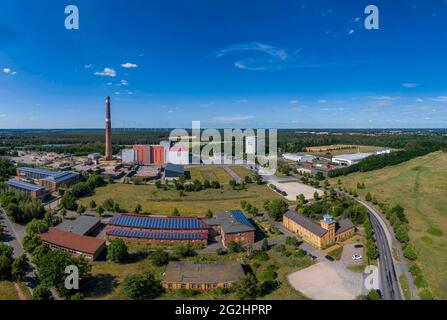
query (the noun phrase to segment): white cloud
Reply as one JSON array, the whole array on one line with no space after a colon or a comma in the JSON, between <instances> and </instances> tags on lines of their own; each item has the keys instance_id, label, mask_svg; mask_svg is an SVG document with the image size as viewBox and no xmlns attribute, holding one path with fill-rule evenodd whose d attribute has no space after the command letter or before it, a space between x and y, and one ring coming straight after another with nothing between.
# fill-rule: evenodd
<instances>
[{"instance_id":1,"label":"white cloud","mask_svg":"<svg viewBox=\"0 0 447 320\"><path fill-rule=\"evenodd\" d=\"M416 83L404 83L401 85L405 88L414 88L420 86L420 84Z\"/></svg>"},{"instance_id":2,"label":"white cloud","mask_svg":"<svg viewBox=\"0 0 447 320\"><path fill-rule=\"evenodd\" d=\"M94 66L92 64L88 64L83 67L86 69L90 69Z\"/></svg>"},{"instance_id":3,"label":"white cloud","mask_svg":"<svg viewBox=\"0 0 447 320\"><path fill-rule=\"evenodd\" d=\"M214 117L213 120L214 122L224 124L229 124L237 122L242 122L253 119L256 117L252 115L248 115L246 116L222 116Z\"/></svg>"},{"instance_id":4,"label":"white cloud","mask_svg":"<svg viewBox=\"0 0 447 320\"><path fill-rule=\"evenodd\" d=\"M103 71L99 72L95 72L95 75L98 76L117 77L116 76L116 71L114 69L110 68L105 67Z\"/></svg>"},{"instance_id":5,"label":"white cloud","mask_svg":"<svg viewBox=\"0 0 447 320\"><path fill-rule=\"evenodd\" d=\"M121 80L119 84L116 85L118 86L128 86L128 81L126 80Z\"/></svg>"},{"instance_id":6,"label":"white cloud","mask_svg":"<svg viewBox=\"0 0 447 320\"><path fill-rule=\"evenodd\" d=\"M138 66L137 64L133 64L133 63L128 62L121 65L123 68L137 68Z\"/></svg>"},{"instance_id":7,"label":"white cloud","mask_svg":"<svg viewBox=\"0 0 447 320\"><path fill-rule=\"evenodd\" d=\"M290 99L289 104L295 105L299 103L299 101L297 100L291 100Z\"/></svg>"},{"instance_id":8,"label":"white cloud","mask_svg":"<svg viewBox=\"0 0 447 320\"><path fill-rule=\"evenodd\" d=\"M11 73L11 69L9 68L5 68L4 67L3 72L7 74Z\"/></svg>"},{"instance_id":9,"label":"white cloud","mask_svg":"<svg viewBox=\"0 0 447 320\"><path fill-rule=\"evenodd\" d=\"M319 101L318 99L318 103L323 104L323 103L327 103L328 101L324 99L320 99Z\"/></svg>"},{"instance_id":10,"label":"white cloud","mask_svg":"<svg viewBox=\"0 0 447 320\"><path fill-rule=\"evenodd\" d=\"M394 101L399 100L399 97L387 96L370 96L369 99L377 100Z\"/></svg>"},{"instance_id":11,"label":"white cloud","mask_svg":"<svg viewBox=\"0 0 447 320\"><path fill-rule=\"evenodd\" d=\"M416 102L423 102L424 100L420 98L418 98L417 97Z\"/></svg>"},{"instance_id":12,"label":"white cloud","mask_svg":"<svg viewBox=\"0 0 447 320\"><path fill-rule=\"evenodd\" d=\"M354 29L350 29L349 31L348 29L348 34L351 35L356 31Z\"/></svg>"},{"instance_id":13,"label":"white cloud","mask_svg":"<svg viewBox=\"0 0 447 320\"><path fill-rule=\"evenodd\" d=\"M440 96L436 97L431 99L431 100L441 102L447 102L447 96Z\"/></svg>"}]
</instances>

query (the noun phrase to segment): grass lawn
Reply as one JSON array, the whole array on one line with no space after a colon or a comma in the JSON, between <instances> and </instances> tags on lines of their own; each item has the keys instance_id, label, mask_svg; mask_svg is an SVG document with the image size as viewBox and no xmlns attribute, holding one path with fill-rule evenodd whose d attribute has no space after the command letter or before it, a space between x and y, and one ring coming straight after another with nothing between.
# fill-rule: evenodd
<instances>
[{"instance_id":1,"label":"grass lawn","mask_svg":"<svg viewBox=\"0 0 447 320\"><path fill-rule=\"evenodd\" d=\"M14 283L10 281L0 281L0 300L19 300L19 298L14 286Z\"/></svg>"},{"instance_id":2,"label":"grass lawn","mask_svg":"<svg viewBox=\"0 0 447 320\"><path fill-rule=\"evenodd\" d=\"M335 249L328 253L328 255L336 260L340 260L342 256L343 251L343 247L338 247L340 248Z\"/></svg>"},{"instance_id":3,"label":"grass lawn","mask_svg":"<svg viewBox=\"0 0 447 320\"><path fill-rule=\"evenodd\" d=\"M309 153L315 155L325 155L330 154L332 155L351 154L359 152L363 153L374 152L383 149L383 147L373 146L354 146L354 148L350 148L349 146L339 145L333 145L329 146L315 147L316 149L314 150L318 150L321 149L321 151L314 151L315 152L309 151L308 151L304 153ZM326 149L330 149L333 148L341 148L337 150L331 150L323 151Z\"/></svg>"},{"instance_id":4,"label":"grass lawn","mask_svg":"<svg viewBox=\"0 0 447 320\"><path fill-rule=\"evenodd\" d=\"M246 178L245 177L245 176L249 176L250 178L254 179L255 175L253 172L244 167L240 166L229 166L229 168L233 171L242 179Z\"/></svg>"},{"instance_id":5,"label":"grass lawn","mask_svg":"<svg viewBox=\"0 0 447 320\"><path fill-rule=\"evenodd\" d=\"M198 180L203 182L204 180L213 181L217 181L222 184L227 184L232 179L230 175L220 166L212 166L209 165L205 166L194 166L186 167L185 170L190 172L191 176L191 180Z\"/></svg>"},{"instance_id":6,"label":"grass lawn","mask_svg":"<svg viewBox=\"0 0 447 320\"><path fill-rule=\"evenodd\" d=\"M408 284L407 280L404 274L402 274L399 276L399 280L401 287L402 288L405 300L411 300L411 295Z\"/></svg>"},{"instance_id":7,"label":"grass lawn","mask_svg":"<svg viewBox=\"0 0 447 320\"><path fill-rule=\"evenodd\" d=\"M92 267L92 276L87 282L83 290L87 299L114 300L123 300L127 298L122 293L122 283L126 276L133 274L141 274L147 272L153 272L157 279L162 279L165 267L154 267L148 258L142 260L123 264L117 264L108 262L104 263L95 263ZM306 298L290 286L287 281L287 275L291 273L311 265L312 263L308 257L299 258L294 256L286 257L271 249L268 253L270 259L266 261L250 260L246 259L245 253L236 253L219 256L215 254L198 255L198 256L184 259L197 263L209 263L225 261L244 261L257 275L274 263L279 269L276 271L278 275L279 287L271 292L260 298L263 299L272 299L276 300L291 299L301 300ZM237 299L233 294L216 296L211 292L207 292L199 293L191 297L181 297L177 291L163 293L158 299L178 300L189 299L209 300L218 299Z\"/></svg>"},{"instance_id":8,"label":"grass lawn","mask_svg":"<svg viewBox=\"0 0 447 320\"><path fill-rule=\"evenodd\" d=\"M185 192L185 196L180 196L179 191L158 189L154 186L150 185L136 185L115 183L96 189L95 195L80 200L79 203L87 207L92 199L99 205L107 199L113 199L118 202L121 208L127 212L131 212L137 204L141 204L143 208L143 212L155 214L170 214L174 208L178 208L182 215L204 215L208 209L214 212L236 209L240 209L240 200L246 200L258 208L262 210L265 199L282 198L265 185L258 185L254 184L248 185L246 190L239 191L230 189L228 185L219 190L213 189L204 190L199 192Z\"/></svg>"},{"instance_id":9,"label":"grass lawn","mask_svg":"<svg viewBox=\"0 0 447 320\"><path fill-rule=\"evenodd\" d=\"M358 182L364 182L367 190L357 190L362 197L368 191L380 201L391 205L400 204L405 208L410 224L410 237L418 252L418 261L429 284L438 298L447 299L447 172L447 153L436 152L401 164L369 172L351 174L340 178L345 187L355 189ZM331 179L331 184L336 184L338 178Z\"/></svg>"}]
</instances>

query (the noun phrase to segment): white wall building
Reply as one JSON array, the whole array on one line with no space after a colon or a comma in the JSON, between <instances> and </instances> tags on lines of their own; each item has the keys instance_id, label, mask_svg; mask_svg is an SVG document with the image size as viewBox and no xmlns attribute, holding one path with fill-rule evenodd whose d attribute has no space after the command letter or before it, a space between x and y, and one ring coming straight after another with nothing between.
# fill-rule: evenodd
<instances>
[{"instance_id":1,"label":"white wall building","mask_svg":"<svg viewBox=\"0 0 447 320\"><path fill-rule=\"evenodd\" d=\"M287 160L303 163L308 162L312 162L315 158L315 156L307 154L283 154L283 158Z\"/></svg>"},{"instance_id":2,"label":"white wall building","mask_svg":"<svg viewBox=\"0 0 447 320\"><path fill-rule=\"evenodd\" d=\"M335 163L342 165L349 166L355 164L368 157L374 154L375 153L355 153L353 154L340 155L332 157L332 162Z\"/></svg>"},{"instance_id":3,"label":"white wall building","mask_svg":"<svg viewBox=\"0 0 447 320\"><path fill-rule=\"evenodd\" d=\"M245 138L246 140L246 147L245 145L246 154L253 155L257 154L256 153L257 145L256 147L257 141L256 136L250 136Z\"/></svg>"},{"instance_id":4,"label":"white wall building","mask_svg":"<svg viewBox=\"0 0 447 320\"><path fill-rule=\"evenodd\" d=\"M127 164L132 164L137 162L138 160L138 152L137 150L129 149L123 149L122 152L122 163Z\"/></svg>"},{"instance_id":5,"label":"white wall building","mask_svg":"<svg viewBox=\"0 0 447 320\"><path fill-rule=\"evenodd\" d=\"M174 146L169 149L168 163L182 165L188 165L189 163L189 148L182 146Z\"/></svg>"}]
</instances>

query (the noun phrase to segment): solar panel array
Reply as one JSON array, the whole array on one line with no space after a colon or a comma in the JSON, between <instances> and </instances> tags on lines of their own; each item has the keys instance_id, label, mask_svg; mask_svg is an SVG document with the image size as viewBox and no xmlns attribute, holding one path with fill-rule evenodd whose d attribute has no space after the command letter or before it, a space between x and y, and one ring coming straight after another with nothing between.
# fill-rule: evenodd
<instances>
[{"instance_id":1,"label":"solar panel array","mask_svg":"<svg viewBox=\"0 0 447 320\"><path fill-rule=\"evenodd\" d=\"M27 172L34 173L44 175L52 176L56 176L60 174L62 172L53 171L44 169L28 167L22 167L18 169L25 172Z\"/></svg>"},{"instance_id":2,"label":"solar panel array","mask_svg":"<svg viewBox=\"0 0 447 320\"><path fill-rule=\"evenodd\" d=\"M133 228L152 229L180 230L204 230L208 228L200 219L193 217L160 217L150 216L128 215L118 215L109 222L110 225Z\"/></svg>"},{"instance_id":3,"label":"solar panel array","mask_svg":"<svg viewBox=\"0 0 447 320\"><path fill-rule=\"evenodd\" d=\"M17 188L30 191L38 191L42 189L43 189L43 187L32 184L26 183L18 180L12 179L8 181L7 180L7 185Z\"/></svg>"},{"instance_id":4,"label":"solar panel array","mask_svg":"<svg viewBox=\"0 0 447 320\"><path fill-rule=\"evenodd\" d=\"M119 229L111 229L107 231L107 235L122 237L133 238L147 239L158 240L207 240L206 234L198 233L199 232L193 233L159 233L136 231L131 231Z\"/></svg>"},{"instance_id":5,"label":"solar panel array","mask_svg":"<svg viewBox=\"0 0 447 320\"><path fill-rule=\"evenodd\" d=\"M254 228L252 224L249 221L245 215L239 210L231 210L233 211L229 211L232 215L235 220L241 223Z\"/></svg>"}]
</instances>

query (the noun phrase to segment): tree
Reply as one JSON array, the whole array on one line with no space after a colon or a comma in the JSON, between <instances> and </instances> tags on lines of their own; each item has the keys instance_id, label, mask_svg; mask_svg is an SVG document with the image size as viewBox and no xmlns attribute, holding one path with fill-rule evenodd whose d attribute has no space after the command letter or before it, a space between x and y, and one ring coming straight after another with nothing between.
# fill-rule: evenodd
<instances>
[{"instance_id":1,"label":"tree","mask_svg":"<svg viewBox=\"0 0 447 320\"><path fill-rule=\"evenodd\" d=\"M91 200L89 204L89 206L91 209L95 209L97 206L96 202L93 200Z\"/></svg>"},{"instance_id":2,"label":"tree","mask_svg":"<svg viewBox=\"0 0 447 320\"><path fill-rule=\"evenodd\" d=\"M105 210L102 206L98 206L96 209L96 212L99 217L102 217L103 213L104 215Z\"/></svg>"},{"instance_id":3,"label":"tree","mask_svg":"<svg viewBox=\"0 0 447 320\"><path fill-rule=\"evenodd\" d=\"M66 194L65 194L61 197L60 204L61 208L68 210L72 210L73 211L77 210L77 205L76 200L74 196L68 193Z\"/></svg>"},{"instance_id":4,"label":"tree","mask_svg":"<svg viewBox=\"0 0 447 320\"><path fill-rule=\"evenodd\" d=\"M268 202L268 204L267 211L270 217L276 220L276 221L280 221L281 220L283 215L288 209L288 204L285 200L281 199L274 199Z\"/></svg>"},{"instance_id":5,"label":"tree","mask_svg":"<svg viewBox=\"0 0 447 320\"><path fill-rule=\"evenodd\" d=\"M410 243L409 245L407 245L403 252L404 257L405 257L411 261L413 261L417 259L417 254L414 248Z\"/></svg>"},{"instance_id":6,"label":"tree","mask_svg":"<svg viewBox=\"0 0 447 320\"><path fill-rule=\"evenodd\" d=\"M263 179L261 175L257 174L256 174L254 178L256 182L256 184L261 185L263 183Z\"/></svg>"},{"instance_id":7,"label":"tree","mask_svg":"<svg viewBox=\"0 0 447 320\"><path fill-rule=\"evenodd\" d=\"M168 263L170 259L169 254L161 249L157 249L156 251L151 254L150 258L155 266L160 267L168 264Z\"/></svg>"},{"instance_id":8,"label":"tree","mask_svg":"<svg viewBox=\"0 0 447 320\"><path fill-rule=\"evenodd\" d=\"M208 209L205 214L205 218L209 219L213 218L213 212L209 209Z\"/></svg>"},{"instance_id":9,"label":"tree","mask_svg":"<svg viewBox=\"0 0 447 320\"><path fill-rule=\"evenodd\" d=\"M26 225L25 230L27 235L38 234L40 234L48 230L48 226L46 221L34 219Z\"/></svg>"},{"instance_id":10,"label":"tree","mask_svg":"<svg viewBox=\"0 0 447 320\"><path fill-rule=\"evenodd\" d=\"M269 246L268 240L266 239L264 239L261 246L261 250L265 252L266 251L268 251L270 247Z\"/></svg>"},{"instance_id":11,"label":"tree","mask_svg":"<svg viewBox=\"0 0 447 320\"><path fill-rule=\"evenodd\" d=\"M180 213L178 209L176 208L174 208L171 213L171 216L176 217L180 216Z\"/></svg>"},{"instance_id":12,"label":"tree","mask_svg":"<svg viewBox=\"0 0 447 320\"><path fill-rule=\"evenodd\" d=\"M319 201L320 199L320 198L319 194L316 190L313 196L313 197L315 201Z\"/></svg>"},{"instance_id":13,"label":"tree","mask_svg":"<svg viewBox=\"0 0 447 320\"><path fill-rule=\"evenodd\" d=\"M133 213L138 214L140 214L142 210L142 206L139 204L137 204L133 211Z\"/></svg>"},{"instance_id":14,"label":"tree","mask_svg":"<svg viewBox=\"0 0 447 320\"><path fill-rule=\"evenodd\" d=\"M160 282L156 280L154 275L151 273L147 273L143 275L130 275L125 278L123 282L123 292L125 296L131 299L137 300L152 299L156 297L161 293L162 289Z\"/></svg>"},{"instance_id":15,"label":"tree","mask_svg":"<svg viewBox=\"0 0 447 320\"><path fill-rule=\"evenodd\" d=\"M380 300L380 295L378 291L374 289L372 290L370 290L367 296L367 300Z\"/></svg>"},{"instance_id":16,"label":"tree","mask_svg":"<svg viewBox=\"0 0 447 320\"><path fill-rule=\"evenodd\" d=\"M28 267L28 260L26 255L24 254L21 255L15 259L12 265L12 274L18 281L22 281L23 280L26 273L26 271Z\"/></svg>"},{"instance_id":17,"label":"tree","mask_svg":"<svg viewBox=\"0 0 447 320\"><path fill-rule=\"evenodd\" d=\"M247 201L246 200L242 200L240 201L240 205L243 211L244 210L245 210L247 205Z\"/></svg>"},{"instance_id":18,"label":"tree","mask_svg":"<svg viewBox=\"0 0 447 320\"><path fill-rule=\"evenodd\" d=\"M51 300L52 298L52 294L50 290L47 285L41 284L40 284L34 288L33 291L32 299L35 300Z\"/></svg>"},{"instance_id":19,"label":"tree","mask_svg":"<svg viewBox=\"0 0 447 320\"><path fill-rule=\"evenodd\" d=\"M244 178L244 182L247 184L249 184L253 183L253 181L251 177L249 176L245 176Z\"/></svg>"},{"instance_id":20,"label":"tree","mask_svg":"<svg viewBox=\"0 0 447 320\"><path fill-rule=\"evenodd\" d=\"M107 260L110 261L117 263L121 263L125 262L128 258L128 249L124 241L120 238L116 238L111 241L109 246L107 248Z\"/></svg>"},{"instance_id":21,"label":"tree","mask_svg":"<svg viewBox=\"0 0 447 320\"><path fill-rule=\"evenodd\" d=\"M365 196L365 200L369 202L372 200L372 196L370 192L368 192Z\"/></svg>"},{"instance_id":22,"label":"tree","mask_svg":"<svg viewBox=\"0 0 447 320\"><path fill-rule=\"evenodd\" d=\"M50 210L46 212L43 219L45 223L48 228L53 227L54 223L53 216L53 214Z\"/></svg>"},{"instance_id":23,"label":"tree","mask_svg":"<svg viewBox=\"0 0 447 320\"><path fill-rule=\"evenodd\" d=\"M42 243L42 242L37 234L29 234L25 236L23 240L23 246L26 251L30 253L33 253L35 249L41 245Z\"/></svg>"},{"instance_id":24,"label":"tree","mask_svg":"<svg viewBox=\"0 0 447 320\"><path fill-rule=\"evenodd\" d=\"M261 292L260 293L260 289L258 285L258 281L254 275L252 274L248 274L248 275L239 279L234 285L234 291L238 299L243 300L253 300L259 296Z\"/></svg>"},{"instance_id":25,"label":"tree","mask_svg":"<svg viewBox=\"0 0 447 320\"><path fill-rule=\"evenodd\" d=\"M86 209L83 205L79 205L77 211L78 214L82 214L86 212Z\"/></svg>"},{"instance_id":26,"label":"tree","mask_svg":"<svg viewBox=\"0 0 447 320\"><path fill-rule=\"evenodd\" d=\"M243 250L243 248L240 242L233 241L229 241L227 245L227 248L229 253L233 253L242 252Z\"/></svg>"},{"instance_id":27,"label":"tree","mask_svg":"<svg viewBox=\"0 0 447 320\"><path fill-rule=\"evenodd\" d=\"M11 276L12 264L12 258L5 255L0 255L0 280L4 280L9 278Z\"/></svg>"}]
</instances>

